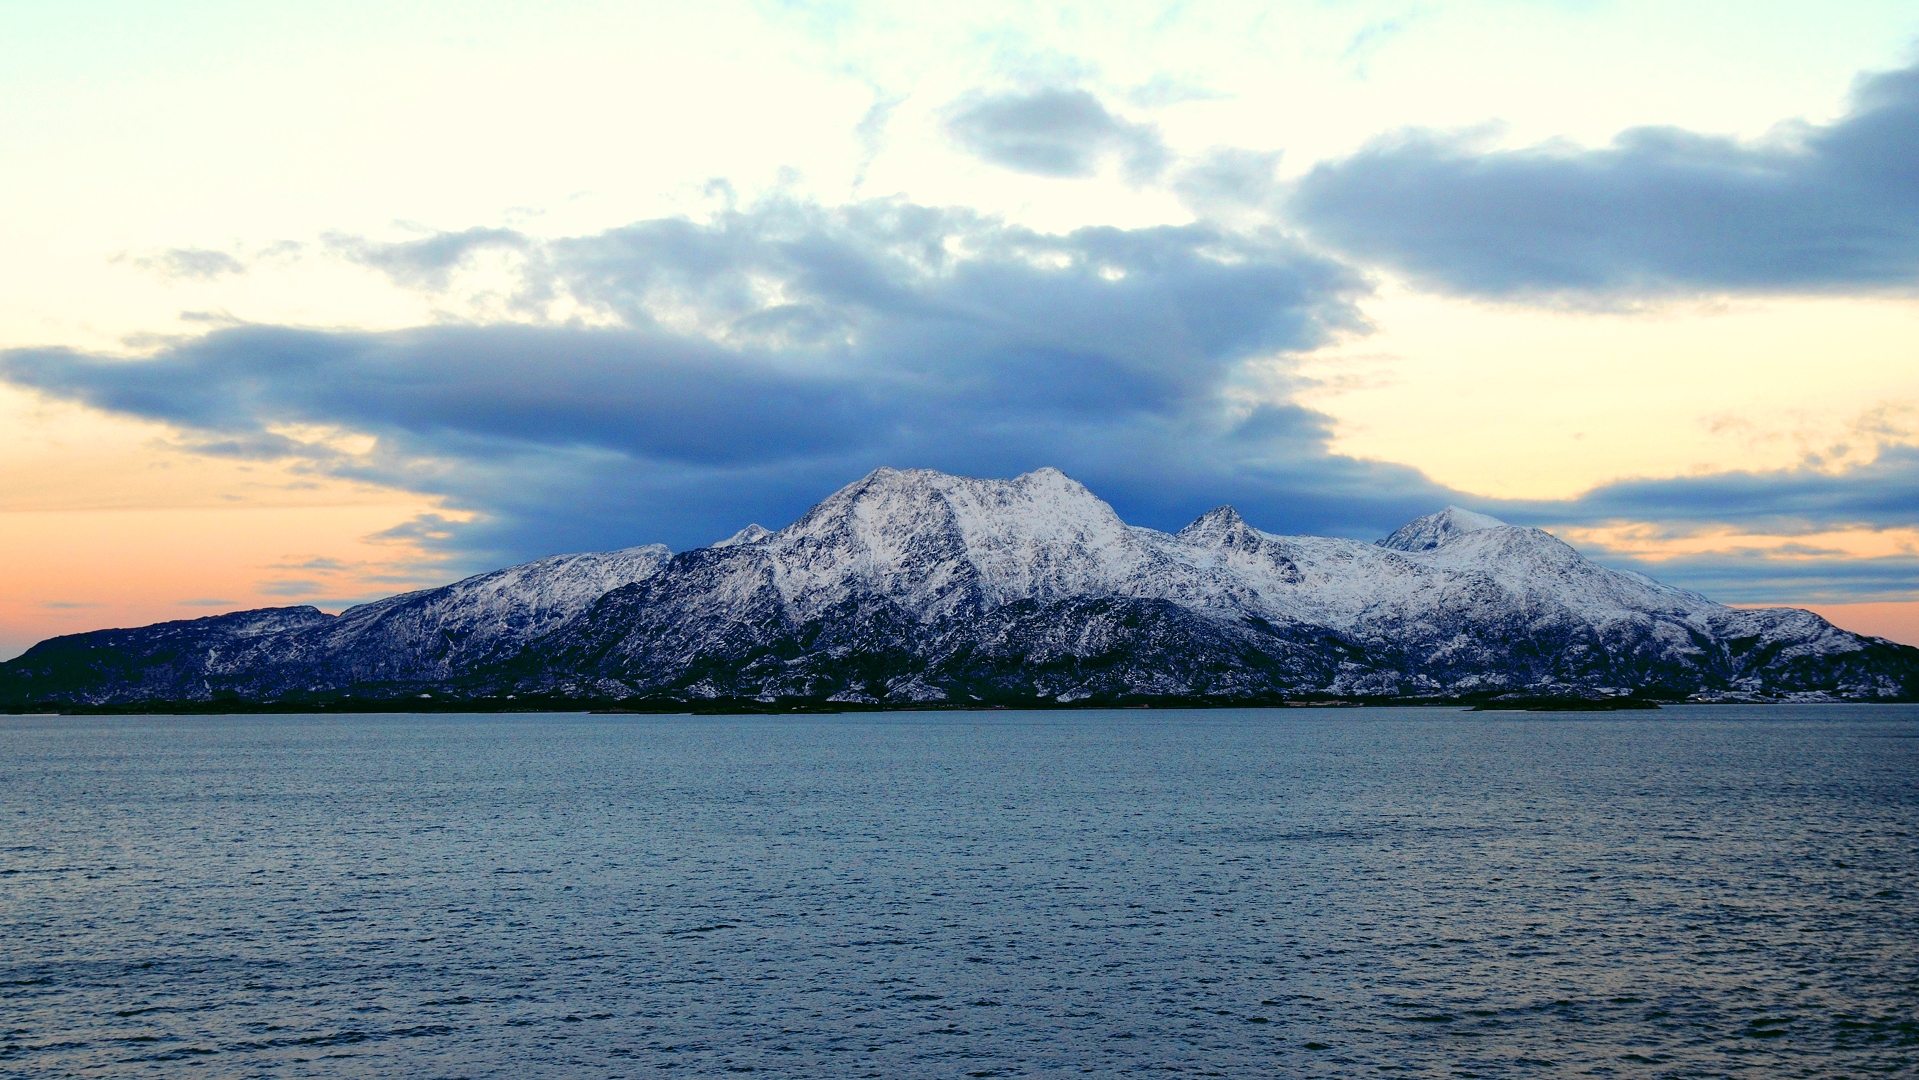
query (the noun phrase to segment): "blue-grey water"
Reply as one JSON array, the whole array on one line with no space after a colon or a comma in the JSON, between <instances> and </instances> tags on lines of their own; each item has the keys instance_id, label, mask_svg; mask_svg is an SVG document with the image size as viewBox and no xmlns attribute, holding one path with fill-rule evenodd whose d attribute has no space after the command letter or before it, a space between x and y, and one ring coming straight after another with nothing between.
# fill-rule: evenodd
<instances>
[{"instance_id":1,"label":"blue-grey water","mask_svg":"<svg viewBox=\"0 0 1919 1080\"><path fill-rule=\"evenodd\" d=\"M1695 707L1600 717L1391 710L883 714L792 718L589 716L0 717L0 1073L23 1076L611 1077L765 1072L784 1077L1197 1076L1863 1076L1919 1073L1919 707Z\"/></svg>"}]
</instances>

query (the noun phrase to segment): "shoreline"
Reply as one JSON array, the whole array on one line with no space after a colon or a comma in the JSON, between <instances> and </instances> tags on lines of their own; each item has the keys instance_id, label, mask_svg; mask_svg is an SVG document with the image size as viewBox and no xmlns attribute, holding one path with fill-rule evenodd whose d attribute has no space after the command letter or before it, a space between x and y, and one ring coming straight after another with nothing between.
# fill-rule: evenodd
<instances>
[{"instance_id":1,"label":"shoreline","mask_svg":"<svg viewBox=\"0 0 1919 1080\"><path fill-rule=\"evenodd\" d=\"M546 698L420 700L416 698L270 702L228 701L162 701L75 705L40 702L14 707L0 707L0 716L213 715L500 714L568 713L598 715L830 715L854 713L932 712L1145 711L1153 710L1434 708L1474 712L1575 713L1649 712L1672 706L1912 705L1918 698L1867 698L1787 699L1624 696L1594 699L1510 696L1462 698L1137 699L944 703L880 703L803 700L708 699L703 701Z\"/></svg>"}]
</instances>

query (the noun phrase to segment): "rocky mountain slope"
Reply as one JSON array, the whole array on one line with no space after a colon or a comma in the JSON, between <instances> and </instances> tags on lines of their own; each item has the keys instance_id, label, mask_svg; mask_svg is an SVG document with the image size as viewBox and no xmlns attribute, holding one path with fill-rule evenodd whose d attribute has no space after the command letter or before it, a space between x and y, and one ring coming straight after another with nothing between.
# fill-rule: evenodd
<instances>
[{"instance_id":1,"label":"rocky mountain slope","mask_svg":"<svg viewBox=\"0 0 1919 1080\"><path fill-rule=\"evenodd\" d=\"M671 558L668 549L658 544L610 552L555 556L469 578L441 588L398 595L349 609L336 618L309 606L265 609L129 629L106 630L48 639L0 669L0 703L104 703L148 700L188 702L227 697L256 701L327 697L349 689L363 696L411 695L459 683L469 672L503 660L579 614L607 592L657 572Z\"/></svg>"},{"instance_id":2,"label":"rocky mountain slope","mask_svg":"<svg viewBox=\"0 0 1919 1080\"><path fill-rule=\"evenodd\" d=\"M278 609L48 640L0 669L0 701L100 704L149 700L323 700L337 695L677 700L745 699L884 704L1363 698L1481 699L1498 695L1886 699L1919 697L1919 650L1843 632L1804 610L1732 610L1692 593L1595 565L1553 536L1452 507L1409 524L1378 543L1261 533L1224 506L1174 534L1130 526L1080 484L1049 468L1004 482L883 468L833 495L777 533L753 525L719 544L670 557L659 547L549 559L327 616L311 609Z\"/></svg>"}]
</instances>

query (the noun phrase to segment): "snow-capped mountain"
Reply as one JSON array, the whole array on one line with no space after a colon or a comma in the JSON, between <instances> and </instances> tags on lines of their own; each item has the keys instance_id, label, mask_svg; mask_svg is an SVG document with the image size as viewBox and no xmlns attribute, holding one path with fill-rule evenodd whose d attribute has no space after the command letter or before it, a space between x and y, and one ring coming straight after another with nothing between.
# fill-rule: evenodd
<instances>
[{"instance_id":1,"label":"snow-capped mountain","mask_svg":"<svg viewBox=\"0 0 1919 1080\"><path fill-rule=\"evenodd\" d=\"M11 700L111 702L233 694L249 700L429 693L460 696L542 695L600 700L748 699L877 703L1061 702L1154 699L1224 701L1311 697L1475 698L1515 692L1537 695L1751 696L1880 699L1919 696L1919 650L1843 632L1804 610L1735 610L1637 575L1602 568L1549 534L1452 507L1410 523L1377 543L1263 533L1223 506L1173 534L1131 526L1083 486L1052 468L1001 481L883 468L831 496L781 531L752 526L714 545L668 558L662 547L550 559L328 615L292 608L50 640L5 667L0 689Z\"/></svg>"},{"instance_id":2,"label":"snow-capped mountain","mask_svg":"<svg viewBox=\"0 0 1919 1080\"><path fill-rule=\"evenodd\" d=\"M199 701L228 696L257 701L332 694L351 688L364 694L413 693L463 679L469 672L505 658L579 614L607 592L657 572L671 557L666 547L656 544L610 552L555 556L468 578L440 588L398 595L352 608L335 617L311 607L266 609L124 630L107 630L49 639L0 669L0 700L109 702L114 701Z\"/></svg>"}]
</instances>

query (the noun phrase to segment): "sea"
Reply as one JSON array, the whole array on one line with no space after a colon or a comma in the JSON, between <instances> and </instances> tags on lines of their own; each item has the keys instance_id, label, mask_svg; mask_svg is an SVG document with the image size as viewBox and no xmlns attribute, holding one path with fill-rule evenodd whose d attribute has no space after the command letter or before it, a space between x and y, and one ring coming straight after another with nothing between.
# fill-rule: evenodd
<instances>
[{"instance_id":1,"label":"sea","mask_svg":"<svg viewBox=\"0 0 1919 1080\"><path fill-rule=\"evenodd\" d=\"M788 716L484 715L0 717L0 1074L22 1077L884 1077L1850 1077L1919 1075L1919 706L1691 706L1612 714L1475 713L1443 708L926 712Z\"/></svg>"}]
</instances>

